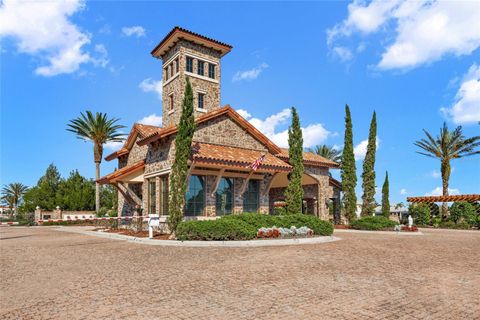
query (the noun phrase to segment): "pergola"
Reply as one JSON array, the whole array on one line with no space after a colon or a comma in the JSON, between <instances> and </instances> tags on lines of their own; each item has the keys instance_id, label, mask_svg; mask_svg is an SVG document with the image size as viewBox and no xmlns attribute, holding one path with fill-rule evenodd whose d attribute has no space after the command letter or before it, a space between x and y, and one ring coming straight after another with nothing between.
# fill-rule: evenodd
<instances>
[{"instance_id":1,"label":"pergola","mask_svg":"<svg viewBox=\"0 0 480 320\"><path fill-rule=\"evenodd\" d=\"M467 194L465 195L459 195L437 196L433 196L411 197L407 197L407 201L411 203L424 203L447 202L473 202L480 201L480 194Z\"/></svg>"}]
</instances>

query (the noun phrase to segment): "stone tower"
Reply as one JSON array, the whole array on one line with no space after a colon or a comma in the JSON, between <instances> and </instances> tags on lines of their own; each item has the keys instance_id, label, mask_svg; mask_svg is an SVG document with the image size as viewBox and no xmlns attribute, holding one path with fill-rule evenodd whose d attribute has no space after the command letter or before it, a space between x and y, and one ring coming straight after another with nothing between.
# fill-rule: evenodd
<instances>
[{"instance_id":1,"label":"stone tower","mask_svg":"<svg viewBox=\"0 0 480 320\"><path fill-rule=\"evenodd\" d=\"M186 82L186 77L189 77L193 89L195 118L210 111L220 108L220 59L231 50L231 46L176 26L150 53L155 57L162 60L162 83L163 87L162 100L163 126L166 127L178 124L180 117Z\"/></svg>"}]
</instances>

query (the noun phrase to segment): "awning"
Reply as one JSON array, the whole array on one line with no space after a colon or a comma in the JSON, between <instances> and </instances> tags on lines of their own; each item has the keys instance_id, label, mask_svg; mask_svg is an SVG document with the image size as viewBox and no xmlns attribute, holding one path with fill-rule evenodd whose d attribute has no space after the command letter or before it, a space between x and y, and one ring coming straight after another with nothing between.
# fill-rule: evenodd
<instances>
[{"instance_id":1,"label":"awning","mask_svg":"<svg viewBox=\"0 0 480 320\"><path fill-rule=\"evenodd\" d=\"M98 183L103 184L108 184L115 183L120 181L129 182L143 182L143 174L146 161L142 160L135 163L128 165L105 176L97 180Z\"/></svg>"}]
</instances>

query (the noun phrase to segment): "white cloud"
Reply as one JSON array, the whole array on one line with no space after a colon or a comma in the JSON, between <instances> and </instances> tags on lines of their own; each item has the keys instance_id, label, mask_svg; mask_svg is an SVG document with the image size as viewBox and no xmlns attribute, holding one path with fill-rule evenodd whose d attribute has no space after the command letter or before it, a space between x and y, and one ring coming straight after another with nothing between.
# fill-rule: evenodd
<instances>
[{"instance_id":1,"label":"white cloud","mask_svg":"<svg viewBox=\"0 0 480 320\"><path fill-rule=\"evenodd\" d=\"M147 125L157 126L161 127L162 125L162 117L155 114L152 114L145 117L138 121L138 123L144 124Z\"/></svg>"},{"instance_id":2,"label":"white cloud","mask_svg":"<svg viewBox=\"0 0 480 320\"><path fill-rule=\"evenodd\" d=\"M252 69L244 71L238 71L233 77L232 81L237 82L237 81L248 80L253 80L257 78L261 73L264 69L268 68L268 65L265 63L261 63L260 65Z\"/></svg>"},{"instance_id":3,"label":"white cloud","mask_svg":"<svg viewBox=\"0 0 480 320\"><path fill-rule=\"evenodd\" d=\"M480 121L480 65L473 64L469 69L467 73L464 77L456 94L454 105L450 108L441 108L441 110L446 116L450 117L454 123L459 125L477 123Z\"/></svg>"},{"instance_id":4,"label":"white cloud","mask_svg":"<svg viewBox=\"0 0 480 320\"><path fill-rule=\"evenodd\" d=\"M334 46L332 50L335 55L343 62L345 62L349 61L353 59L353 55L351 51L348 48L340 46Z\"/></svg>"},{"instance_id":5,"label":"white cloud","mask_svg":"<svg viewBox=\"0 0 480 320\"><path fill-rule=\"evenodd\" d=\"M122 33L127 36L129 36L144 37L146 34L146 30L141 26L133 26L129 27L123 27L122 29Z\"/></svg>"},{"instance_id":6,"label":"white cloud","mask_svg":"<svg viewBox=\"0 0 480 320\"><path fill-rule=\"evenodd\" d=\"M366 139L362 141L354 147L354 153L355 159L356 161L364 159L367 151L368 141L368 139ZM376 150L378 150L380 141L380 140L377 136L376 141Z\"/></svg>"},{"instance_id":7,"label":"white cloud","mask_svg":"<svg viewBox=\"0 0 480 320\"><path fill-rule=\"evenodd\" d=\"M19 52L31 55L41 61L41 65L35 69L35 73L47 77L77 72L82 64L91 63L96 64L96 60L84 47L91 43L90 34L81 31L79 27L70 21L70 17L84 9L85 5L83 0L61 1L24 1L4 0L0 7L0 37L12 37ZM106 57L101 57L102 61L106 61ZM103 66L105 64L101 63L97 65Z\"/></svg>"},{"instance_id":8,"label":"white cloud","mask_svg":"<svg viewBox=\"0 0 480 320\"><path fill-rule=\"evenodd\" d=\"M403 187L400 191L400 194L403 195L407 195L408 193L408 191L404 188Z\"/></svg>"},{"instance_id":9,"label":"white cloud","mask_svg":"<svg viewBox=\"0 0 480 320\"><path fill-rule=\"evenodd\" d=\"M430 175L431 175L431 177L435 178L439 178L441 177L441 173L436 170L433 170Z\"/></svg>"},{"instance_id":10,"label":"white cloud","mask_svg":"<svg viewBox=\"0 0 480 320\"><path fill-rule=\"evenodd\" d=\"M142 91L147 92L155 92L160 100L162 100L162 91L163 89L162 80L154 80L150 78L147 78L142 81L139 85L139 87Z\"/></svg>"},{"instance_id":11,"label":"white cloud","mask_svg":"<svg viewBox=\"0 0 480 320\"><path fill-rule=\"evenodd\" d=\"M124 142L116 142L110 141L105 144L104 145L105 148L111 150L118 150L123 147Z\"/></svg>"},{"instance_id":12,"label":"white cloud","mask_svg":"<svg viewBox=\"0 0 480 320\"><path fill-rule=\"evenodd\" d=\"M247 111L243 109L240 109L236 110L237 112L238 113L244 118L247 119L251 118L251 114Z\"/></svg>"},{"instance_id":13,"label":"white cloud","mask_svg":"<svg viewBox=\"0 0 480 320\"><path fill-rule=\"evenodd\" d=\"M478 1L441 1L437 0L423 1L391 0L393 1L374 0L368 3L362 1L354 0L348 7L348 18L327 31L327 42L331 49L340 38L349 37L356 32L366 35L380 31L385 31L386 42L393 37L393 42L385 48L380 61L377 66L381 69L408 69L439 60L448 54L458 56L470 54L480 46L480 6ZM396 26L393 35L390 29L392 24Z\"/></svg>"},{"instance_id":14,"label":"white cloud","mask_svg":"<svg viewBox=\"0 0 480 320\"><path fill-rule=\"evenodd\" d=\"M285 108L279 112L268 117L264 120L256 118L251 118L250 113L242 109L236 111L248 119L250 123L258 129L276 144L281 147L288 148L288 129L280 130L280 127L286 127L290 124L288 120L291 118L291 109ZM305 127L302 127L302 133L304 141L304 148L310 148L325 141L332 133L323 127L323 125L318 123L319 124L311 124Z\"/></svg>"},{"instance_id":15,"label":"white cloud","mask_svg":"<svg viewBox=\"0 0 480 320\"><path fill-rule=\"evenodd\" d=\"M426 193L425 196L438 196L443 194L442 189L441 187L437 187L431 191ZM448 191L449 195L459 195L460 193L459 189L453 188L448 188Z\"/></svg>"}]
</instances>

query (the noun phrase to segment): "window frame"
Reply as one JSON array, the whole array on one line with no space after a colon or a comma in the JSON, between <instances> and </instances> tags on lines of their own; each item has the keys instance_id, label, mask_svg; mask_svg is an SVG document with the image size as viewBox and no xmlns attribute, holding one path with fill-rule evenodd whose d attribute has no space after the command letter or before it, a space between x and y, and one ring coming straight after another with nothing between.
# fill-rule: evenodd
<instances>
[{"instance_id":1,"label":"window frame","mask_svg":"<svg viewBox=\"0 0 480 320\"><path fill-rule=\"evenodd\" d=\"M221 177L216 191L215 192L215 212L216 216L220 216L229 215L233 214L234 209L235 189L235 181L233 177ZM230 188L230 208L229 210L225 209L224 213L220 211L218 206L219 202L218 200L219 194L219 190L222 185L224 181L228 184L228 179L231 183ZM228 203L228 199L227 199L225 207L226 208Z\"/></svg>"},{"instance_id":2,"label":"window frame","mask_svg":"<svg viewBox=\"0 0 480 320\"><path fill-rule=\"evenodd\" d=\"M215 79L215 64L211 63L208 63L208 77L212 79Z\"/></svg>"},{"instance_id":3,"label":"window frame","mask_svg":"<svg viewBox=\"0 0 480 320\"><path fill-rule=\"evenodd\" d=\"M155 214L157 213L156 188L156 182L155 178L153 178L147 180L148 186L148 214Z\"/></svg>"},{"instance_id":4,"label":"window frame","mask_svg":"<svg viewBox=\"0 0 480 320\"><path fill-rule=\"evenodd\" d=\"M197 74L201 76L204 76L205 74L205 61L197 59Z\"/></svg>"},{"instance_id":5,"label":"window frame","mask_svg":"<svg viewBox=\"0 0 480 320\"><path fill-rule=\"evenodd\" d=\"M197 95L197 109L201 110L205 110L205 101L206 93L202 92L198 92ZM201 105L200 107L200 103L201 101Z\"/></svg>"},{"instance_id":6,"label":"window frame","mask_svg":"<svg viewBox=\"0 0 480 320\"><path fill-rule=\"evenodd\" d=\"M191 175L189 179L188 188L185 196L184 215L189 217L193 217L204 216L205 209L206 205L206 192L207 186L206 182L207 180L205 176L199 175ZM190 192L193 185L194 187L193 181L199 181L201 186L203 181L203 189L195 188L192 190L195 192L199 192L201 189L203 194L202 193L201 201L195 201L191 202L193 205L193 213L187 210L189 205L189 199L187 199L187 196ZM197 206L201 205L201 210L197 210Z\"/></svg>"},{"instance_id":7,"label":"window frame","mask_svg":"<svg viewBox=\"0 0 480 320\"><path fill-rule=\"evenodd\" d=\"M192 57L186 56L186 72L194 73L193 72L193 59Z\"/></svg>"},{"instance_id":8,"label":"window frame","mask_svg":"<svg viewBox=\"0 0 480 320\"><path fill-rule=\"evenodd\" d=\"M243 199L242 203L243 207L243 212L258 212L260 208L260 184L258 180L253 180L253 179L248 181L248 184L246 189L243 195ZM255 194L255 203L251 202L247 202L248 196L254 194ZM246 206L247 207L253 206L251 205L254 204L256 208L255 210L250 209L246 210ZM252 189L251 185L256 184L255 190L252 190Z\"/></svg>"}]
</instances>

